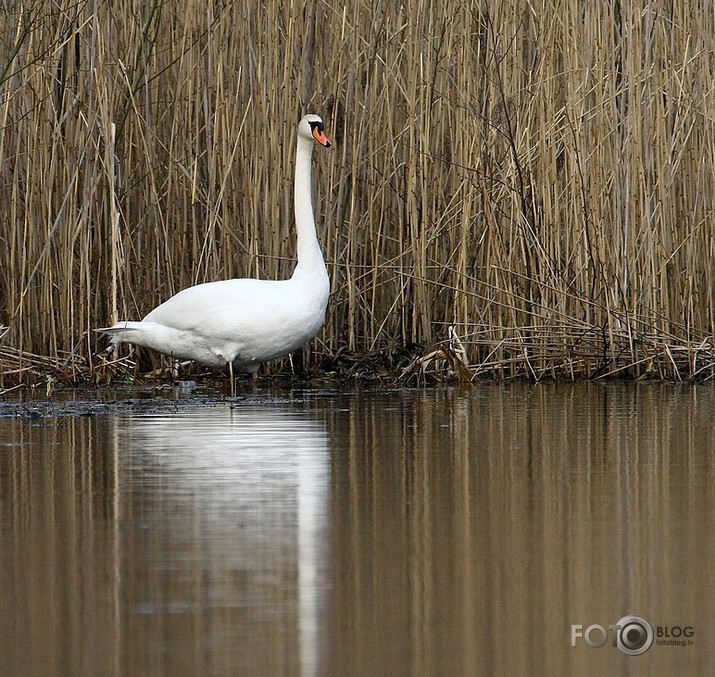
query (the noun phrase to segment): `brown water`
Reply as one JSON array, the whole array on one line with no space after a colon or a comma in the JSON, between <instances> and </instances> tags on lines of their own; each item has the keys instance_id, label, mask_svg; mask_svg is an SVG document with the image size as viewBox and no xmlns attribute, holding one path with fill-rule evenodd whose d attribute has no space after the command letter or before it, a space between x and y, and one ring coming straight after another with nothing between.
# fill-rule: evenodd
<instances>
[{"instance_id":1,"label":"brown water","mask_svg":"<svg viewBox=\"0 0 715 677\"><path fill-rule=\"evenodd\" d=\"M0 674L9 676L186 675L712 675L715 619L715 389L655 385L486 385L471 389L350 394L306 392L236 403L179 404L151 413L128 410L103 416L0 420ZM660 634L691 628L690 646L654 644L641 656L629 656L610 644L594 649L579 637L571 647L572 625L613 624L628 614L643 616Z\"/></svg>"}]
</instances>

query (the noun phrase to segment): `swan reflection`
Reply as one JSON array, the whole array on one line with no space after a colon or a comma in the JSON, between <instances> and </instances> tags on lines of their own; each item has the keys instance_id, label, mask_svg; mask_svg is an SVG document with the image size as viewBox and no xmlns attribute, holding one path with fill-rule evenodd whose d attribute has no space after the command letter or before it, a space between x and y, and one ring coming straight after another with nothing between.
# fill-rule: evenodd
<instances>
[{"instance_id":1,"label":"swan reflection","mask_svg":"<svg viewBox=\"0 0 715 677\"><path fill-rule=\"evenodd\" d=\"M251 406L233 409L206 406L177 413L118 419L117 437L122 477L127 483L123 519L147 535L146 540L128 539L130 547L142 548L131 561L141 568L152 565L157 579L149 592L138 590L134 613L174 613L173 609L229 609L238 611L231 623L239 628L238 638L253 644L255 627L275 626L288 637L275 638L289 650L293 643L300 652L303 675L316 672L320 595L326 559L329 488L329 437L322 422L314 420L310 412Z\"/></svg>"}]
</instances>

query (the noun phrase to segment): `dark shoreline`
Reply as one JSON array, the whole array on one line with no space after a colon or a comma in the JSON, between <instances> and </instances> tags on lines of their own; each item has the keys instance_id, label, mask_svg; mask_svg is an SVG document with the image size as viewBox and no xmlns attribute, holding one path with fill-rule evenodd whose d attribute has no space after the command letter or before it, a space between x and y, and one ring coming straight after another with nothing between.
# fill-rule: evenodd
<instances>
[{"instance_id":1,"label":"dark shoreline","mask_svg":"<svg viewBox=\"0 0 715 677\"><path fill-rule=\"evenodd\" d=\"M688 388L701 384L694 381L669 381L662 379L545 379L538 381L523 379L477 379L470 383L461 383L456 379L439 381L431 379L421 383L405 383L397 379L367 382L355 380L349 381L334 379L309 379L292 376L267 376L239 381L236 396L228 396L226 381L212 376L204 380L149 384L145 382L122 386L86 385L56 387L49 396L42 387L26 387L0 393L0 418L17 418L27 422L62 417L89 417L138 413L145 414L169 414L196 407L291 406L320 398L336 398L358 395L381 396L398 393L408 397L427 390L441 389L457 396L478 394L480 389L503 388L519 384L534 387L572 387L580 385L589 385L599 389L622 386Z\"/></svg>"}]
</instances>

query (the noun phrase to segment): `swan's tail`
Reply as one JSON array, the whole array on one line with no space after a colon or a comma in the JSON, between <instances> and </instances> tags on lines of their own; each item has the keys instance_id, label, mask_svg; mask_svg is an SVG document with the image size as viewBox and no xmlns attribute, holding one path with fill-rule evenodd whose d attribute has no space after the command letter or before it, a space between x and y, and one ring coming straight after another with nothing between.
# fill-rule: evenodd
<instances>
[{"instance_id":1,"label":"swan's tail","mask_svg":"<svg viewBox=\"0 0 715 677\"><path fill-rule=\"evenodd\" d=\"M141 323L136 321L122 321L108 327L94 329L95 332L106 334L111 337L111 342L106 351L111 354L120 343L131 342L135 342L136 337L141 331Z\"/></svg>"}]
</instances>

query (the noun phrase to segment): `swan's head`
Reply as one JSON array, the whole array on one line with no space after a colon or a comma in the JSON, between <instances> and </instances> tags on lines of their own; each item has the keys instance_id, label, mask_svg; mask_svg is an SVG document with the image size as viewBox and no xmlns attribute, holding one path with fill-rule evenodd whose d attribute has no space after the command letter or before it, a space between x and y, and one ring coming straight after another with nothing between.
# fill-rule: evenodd
<instances>
[{"instance_id":1,"label":"swan's head","mask_svg":"<svg viewBox=\"0 0 715 677\"><path fill-rule=\"evenodd\" d=\"M301 120L298 127L298 135L309 140L313 140L317 142L321 145L328 148L332 145L324 132L324 126L323 121L318 115L312 114L306 114Z\"/></svg>"}]
</instances>

